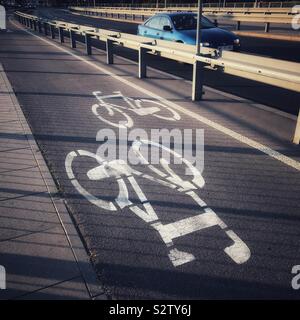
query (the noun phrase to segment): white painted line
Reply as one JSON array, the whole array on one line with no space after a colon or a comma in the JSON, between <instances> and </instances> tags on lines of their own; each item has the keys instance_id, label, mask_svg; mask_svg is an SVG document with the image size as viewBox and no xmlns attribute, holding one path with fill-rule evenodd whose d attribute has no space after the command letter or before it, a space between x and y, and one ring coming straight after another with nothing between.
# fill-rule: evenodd
<instances>
[{"instance_id":1,"label":"white painted line","mask_svg":"<svg viewBox=\"0 0 300 320\"><path fill-rule=\"evenodd\" d=\"M202 123L215 129L224 134L229 136L238 141L264 153L272 158L277 160L281 162L290 167L300 171L300 164L299 162L284 155L274 150L273 149L245 136L244 136L209 119L184 108L175 103L168 100L154 93L131 82L121 77L89 60L74 53L46 39L36 35L29 31L20 27L16 23L12 22L17 28L23 30L27 33L56 48L72 56L85 63L93 68L98 70L110 76L114 79L151 97L158 100L164 104L166 104L181 112L186 115L190 116L193 119L195 119Z\"/></svg>"}]
</instances>

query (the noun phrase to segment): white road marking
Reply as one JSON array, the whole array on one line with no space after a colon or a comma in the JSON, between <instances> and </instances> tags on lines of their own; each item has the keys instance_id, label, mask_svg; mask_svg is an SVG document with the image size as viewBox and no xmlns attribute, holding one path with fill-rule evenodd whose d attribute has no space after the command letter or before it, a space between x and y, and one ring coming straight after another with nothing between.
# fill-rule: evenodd
<instances>
[{"instance_id":1,"label":"white road marking","mask_svg":"<svg viewBox=\"0 0 300 320\"><path fill-rule=\"evenodd\" d=\"M125 96L119 91L114 91L114 94L106 95L102 95L102 91L94 91L93 94L99 102L99 104L95 104L91 107L93 112L97 117L98 119L106 123L115 127L122 128L129 128L133 127L134 123L133 119L123 110L129 111L133 112L139 116L153 116L164 120L171 121L177 121L181 119L180 115L172 109L156 101L151 100L147 99L135 99ZM128 106L119 105L115 103L107 102L106 99L118 99L116 98L122 99ZM111 119L109 120L100 115L97 109L105 109ZM112 122L115 113L120 114L126 119L126 121L122 121L115 119L116 122ZM156 114L162 110L166 109L172 114L168 117ZM147 107L142 104L146 104L145 103L153 105Z\"/></svg>"},{"instance_id":2,"label":"white road marking","mask_svg":"<svg viewBox=\"0 0 300 320\"><path fill-rule=\"evenodd\" d=\"M93 68L98 70L110 76L114 79L151 97L171 107L180 112L189 116L194 119L196 119L200 122L213 128L224 134L229 136L238 141L264 153L272 158L277 160L290 167L300 171L300 164L299 162L284 155L252 139L246 137L209 119L177 105L177 104L166 99L121 77L89 60L74 53L48 40L36 35L29 31L19 26L11 20L12 24L16 26L16 27L50 45L72 56L85 63Z\"/></svg>"},{"instance_id":3,"label":"white road marking","mask_svg":"<svg viewBox=\"0 0 300 320\"><path fill-rule=\"evenodd\" d=\"M114 202L122 209L127 207L136 215L156 230L165 244L169 249L169 259L175 267L195 260L195 257L190 253L177 250L174 245L173 240L200 230L214 226L219 226L234 243L230 246L225 248L224 251L230 258L238 264L244 263L250 258L251 254L249 249L245 243L231 230L229 230L227 226L210 207L191 189L201 188L206 184L201 174L188 160L183 158L174 151L162 145L152 141L144 140L136 140L132 145L133 152L157 175L169 181L168 183L160 178L156 178L132 169L125 161L120 159L107 162L97 155L83 150L73 151L68 154L65 161L65 165L68 176L76 190L93 204L106 210L115 211L117 210ZM162 224L150 202L140 187L134 176L134 175L150 180L184 193L189 196L199 205L201 213L197 215L185 218L181 220L166 224ZM72 167L73 161L77 156L88 156L93 158L100 164L87 172L87 177L91 180L103 180L107 178L114 178L118 181L119 191L117 198L113 201L106 201L93 196L83 188L75 177ZM163 149L176 157L180 157L182 161L190 170L193 174L191 182L183 180L171 169L165 159L161 158L160 163L166 173L149 164L140 152L141 144L148 145L152 145ZM129 199L128 189L124 180L128 180L140 202L139 206L132 203Z\"/></svg>"}]
</instances>

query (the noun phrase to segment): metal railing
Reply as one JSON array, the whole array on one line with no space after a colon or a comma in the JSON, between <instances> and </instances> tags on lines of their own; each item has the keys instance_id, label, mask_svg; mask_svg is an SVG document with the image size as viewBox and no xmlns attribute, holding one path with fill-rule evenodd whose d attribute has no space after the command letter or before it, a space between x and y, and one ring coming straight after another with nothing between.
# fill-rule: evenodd
<instances>
[{"instance_id":1,"label":"metal railing","mask_svg":"<svg viewBox=\"0 0 300 320\"><path fill-rule=\"evenodd\" d=\"M203 8L203 14L216 22L220 19L225 19L236 23L236 30L240 30L242 22L252 22L264 24L264 28L265 32L269 32L271 24L288 24L292 25L293 18L300 12L300 10L293 10L290 8ZM190 8L186 7L176 8L132 8L110 7L97 8L89 7L68 7L73 12L77 12L82 14L114 19L122 19L136 21L134 20L139 20L143 21L147 18L159 12L170 12L187 11L192 12L197 10L197 8Z\"/></svg>"},{"instance_id":2,"label":"metal railing","mask_svg":"<svg viewBox=\"0 0 300 320\"><path fill-rule=\"evenodd\" d=\"M189 45L162 40L154 40L150 38L107 30L69 23L56 20L45 19L19 12L15 12L15 16L19 22L32 29L50 36L53 40L57 34L61 43L65 43L65 36L69 36L71 48L76 48L76 34L83 36L87 55L92 55L92 45L91 38L106 42L107 64L114 64L114 54L119 46L128 48L138 52L138 77L143 78L147 77L147 56L150 54L190 64L193 66L192 97L193 101L202 99L203 71L203 67L240 77L298 92L300 92L300 64L298 63L227 51L223 51L211 48L202 47L199 55L196 54L196 46ZM299 145L300 139L300 113L299 115L294 137L293 142Z\"/></svg>"},{"instance_id":3,"label":"metal railing","mask_svg":"<svg viewBox=\"0 0 300 320\"><path fill-rule=\"evenodd\" d=\"M233 8L237 7L242 8L252 8L256 7L265 8L277 8L292 7L296 5L300 4L300 1L271 1L273 2L265 1L254 1L250 2L246 1L242 2L234 2L226 1L220 0L222 1L218 1L210 3L203 3L204 8L208 7L221 8L228 7ZM132 8L183 8L181 7L192 8L197 7L197 3L176 3L172 1L161 2L151 3L148 2L143 3L139 4L125 3L118 3L120 2L115 3L111 2L112 3L97 3L97 7L111 7Z\"/></svg>"}]
</instances>

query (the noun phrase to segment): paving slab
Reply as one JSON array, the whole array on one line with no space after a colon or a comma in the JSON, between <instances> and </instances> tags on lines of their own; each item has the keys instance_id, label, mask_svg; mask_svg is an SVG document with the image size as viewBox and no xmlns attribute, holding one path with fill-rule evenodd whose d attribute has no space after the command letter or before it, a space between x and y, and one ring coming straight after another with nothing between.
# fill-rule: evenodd
<instances>
[{"instance_id":1,"label":"paving slab","mask_svg":"<svg viewBox=\"0 0 300 320\"><path fill-rule=\"evenodd\" d=\"M0 265L6 269L6 290L0 290L0 299L53 299L57 300L66 299L91 299L104 293L97 278L85 248L63 202L60 198L54 181L20 107L9 82L0 63Z\"/></svg>"}]
</instances>

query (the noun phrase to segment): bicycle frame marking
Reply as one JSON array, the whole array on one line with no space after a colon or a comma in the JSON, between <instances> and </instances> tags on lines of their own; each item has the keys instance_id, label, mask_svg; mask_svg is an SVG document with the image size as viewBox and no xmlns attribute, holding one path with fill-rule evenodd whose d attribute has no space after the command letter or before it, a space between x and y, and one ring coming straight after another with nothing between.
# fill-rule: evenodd
<instances>
[{"instance_id":1,"label":"bicycle frame marking","mask_svg":"<svg viewBox=\"0 0 300 320\"><path fill-rule=\"evenodd\" d=\"M139 116L153 116L157 118L169 121L177 121L181 119L180 115L176 111L160 102L148 99L135 99L128 97L124 96L120 91L114 91L113 94L107 95L102 95L102 91L94 91L93 94L97 99L98 103L93 105L92 108L93 113L102 121L107 123L115 127L122 128L129 128L133 127L134 123L133 119L124 111L130 111L134 113ZM107 110L109 117L113 117L116 113L120 113L126 121L113 122L110 118L110 120L104 118L97 110L102 107ZM109 102L104 101L110 99L115 99L120 97L128 105L126 106L119 105ZM157 113L161 111L162 109L167 111L172 114L169 117L157 114ZM154 105L155 106L147 107L142 105L146 103Z\"/></svg>"},{"instance_id":2,"label":"bicycle frame marking","mask_svg":"<svg viewBox=\"0 0 300 320\"><path fill-rule=\"evenodd\" d=\"M115 160L107 162L97 155L84 150L72 151L67 155L65 163L67 174L73 185L88 201L102 209L112 211L116 211L127 207L136 215L156 230L165 244L169 251L168 256L174 267L176 267L195 260L195 256L191 253L178 250L175 246L173 240L191 233L214 226L219 226L234 243L230 246L226 247L224 251L235 263L240 264L244 263L250 258L251 254L249 249L245 243L240 239L234 231L230 230L227 226L217 215L194 191L204 186L205 182L199 171L187 160L182 157L182 160L192 172L194 177L191 181L182 180L169 166L165 159L161 158L160 162L165 172L149 164L140 151L141 144L147 145L151 144L159 148L163 148L175 156L180 157L177 153L161 145L151 141L145 140L140 141L135 141L132 146L133 152L138 156L142 163L148 166L152 172L156 174L159 178L149 175L133 169L123 160ZM135 177L147 179L180 192L183 192L190 197L198 204L202 211L200 214L167 224L163 224L160 220L148 199L140 187ZM97 198L90 194L80 185L73 172L72 167L72 162L78 156L88 156L93 158L100 164L86 173L90 180L102 181L106 178L115 178L119 187L119 193L117 198L113 201L109 201ZM131 202L128 195L127 182L131 185L134 191L137 195L143 207L143 209Z\"/></svg>"}]
</instances>

